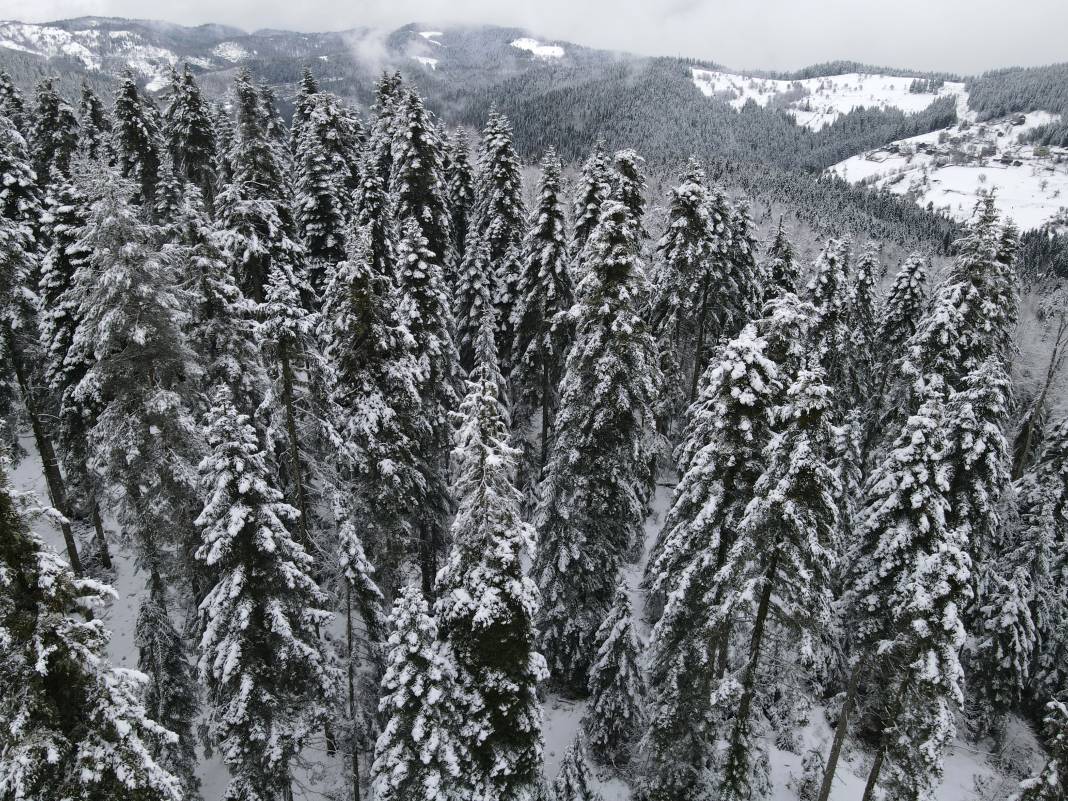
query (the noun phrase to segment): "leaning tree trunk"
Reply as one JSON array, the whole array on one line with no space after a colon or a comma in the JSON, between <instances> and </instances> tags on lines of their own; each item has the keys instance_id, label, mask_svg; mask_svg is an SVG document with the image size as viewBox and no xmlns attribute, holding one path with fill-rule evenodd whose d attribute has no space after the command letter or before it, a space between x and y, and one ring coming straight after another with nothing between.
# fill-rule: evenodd
<instances>
[{"instance_id":1,"label":"leaning tree trunk","mask_svg":"<svg viewBox=\"0 0 1068 801\"><path fill-rule=\"evenodd\" d=\"M71 524L65 484L52 443L44 426L30 380L24 365L21 351L9 326L5 331L9 352L21 394L31 422L31 426L40 457L52 505L63 517L60 527L72 570L79 575L84 574Z\"/></svg>"},{"instance_id":2,"label":"leaning tree trunk","mask_svg":"<svg viewBox=\"0 0 1068 801\"><path fill-rule=\"evenodd\" d=\"M356 713L354 649L352 617L351 586L346 586L346 641L348 710L350 726L350 769L353 792L352 801L361 801L359 758Z\"/></svg>"},{"instance_id":3,"label":"leaning tree trunk","mask_svg":"<svg viewBox=\"0 0 1068 801\"><path fill-rule=\"evenodd\" d=\"M875 791L885 756L885 747L880 746L877 753L867 780L861 801L873 801Z\"/></svg>"},{"instance_id":4,"label":"leaning tree trunk","mask_svg":"<svg viewBox=\"0 0 1068 801\"><path fill-rule=\"evenodd\" d=\"M837 763L846 736L849 718L854 701L858 690L863 667L867 656L862 656L853 667L846 692L838 717L835 733L825 769L817 801L828 801Z\"/></svg>"}]
</instances>

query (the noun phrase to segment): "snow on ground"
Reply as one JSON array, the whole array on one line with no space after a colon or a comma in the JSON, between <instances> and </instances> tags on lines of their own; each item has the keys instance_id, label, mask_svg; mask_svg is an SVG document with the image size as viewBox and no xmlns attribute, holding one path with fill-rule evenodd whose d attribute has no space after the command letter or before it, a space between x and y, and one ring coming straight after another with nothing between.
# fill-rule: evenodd
<instances>
[{"instance_id":1,"label":"snow on ground","mask_svg":"<svg viewBox=\"0 0 1068 801\"><path fill-rule=\"evenodd\" d=\"M560 58L564 56L565 52L563 48L559 46L542 44L537 40L525 37L514 40L510 43L512 47L531 52L535 56L541 58Z\"/></svg>"},{"instance_id":2,"label":"snow on ground","mask_svg":"<svg viewBox=\"0 0 1068 801\"><path fill-rule=\"evenodd\" d=\"M1024 231L1054 221L1060 225L1068 225L1068 149L1036 147L1019 143L1019 136L1057 119L1057 115L1037 111L983 123L967 121L954 127L898 141L884 147L854 156L830 168L830 172L853 182L861 182L913 197L921 205L931 204L961 221L970 218L976 202L982 194L995 190L998 207Z\"/></svg>"},{"instance_id":3,"label":"snow on ground","mask_svg":"<svg viewBox=\"0 0 1068 801\"><path fill-rule=\"evenodd\" d=\"M243 46L235 42L227 41L216 45L213 49L213 55L229 62L236 63L247 59L250 55L249 51Z\"/></svg>"},{"instance_id":4,"label":"snow on ground","mask_svg":"<svg viewBox=\"0 0 1068 801\"><path fill-rule=\"evenodd\" d=\"M963 83L947 82L935 93L914 93L909 91L914 79L910 77L854 73L791 81L768 79L729 72L692 68L693 83L706 96L723 98L734 108L740 110L749 100L766 107L771 102L781 103L799 124L814 130L818 130L857 108L896 108L908 114L915 114L925 109L936 100L946 96L966 97Z\"/></svg>"},{"instance_id":5,"label":"snow on ground","mask_svg":"<svg viewBox=\"0 0 1068 801\"><path fill-rule=\"evenodd\" d=\"M71 32L60 28L11 21L0 23L0 46L20 51L44 56L49 58L62 55L74 58L82 62L88 69L99 70L101 66L100 60L90 47L99 42L100 31L92 30Z\"/></svg>"},{"instance_id":6,"label":"snow on ground","mask_svg":"<svg viewBox=\"0 0 1068 801\"><path fill-rule=\"evenodd\" d=\"M435 58L420 56L413 56L412 58L423 65L428 67L433 70L435 70L439 60Z\"/></svg>"},{"instance_id":7,"label":"snow on ground","mask_svg":"<svg viewBox=\"0 0 1068 801\"><path fill-rule=\"evenodd\" d=\"M109 580L120 596L101 616L112 633L109 656L117 666L137 668L137 651L134 636L137 610L146 587L144 576L137 571L131 553L115 538L116 525L109 519L114 570ZM947 755L944 782L934 797L939 801L1002 801L1019 781L1000 773L991 763L985 751L958 738ZM768 743L772 788L770 801L795 801L797 796L792 784L801 774L801 754L813 748L826 755L833 733L820 707L815 707L806 726L798 734L799 754L783 751ZM544 772L549 782L555 778L567 749L580 731L586 703L562 699L550 693L543 704ZM321 801L330 789L338 786L343 766L338 758L327 757L323 741L311 741L302 756L305 763L294 771L294 801ZM673 479L658 486L645 528L646 539L643 557L624 569L624 579L631 591L637 629L644 642L648 635L648 625L642 622L643 601L639 584L645 561L671 501ZM871 756L846 748L840 761L830 801L855 801L862 793ZM29 456L10 472L11 483L17 490L35 492L41 503L47 503L47 488L31 436L19 439ZM230 777L217 752L209 760L200 752L199 774L203 798L221 798ZM631 801L629 785L611 771L591 765L595 788L605 801ZM1036 748L1033 733L1017 721L1010 726L1010 744L1016 743L1028 754ZM36 521L35 529L58 553L65 553L60 533L43 518Z\"/></svg>"},{"instance_id":8,"label":"snow on ground","mask_svg":"<svg viewBox=\"0 0 1068 801\"><path fill-rule=\"evenodd\" d=\"M445 34L441 31L422 31L417 33L427 41L438 46L445 46L440 42L435 40Z\"/></svg>"}]
</instances>

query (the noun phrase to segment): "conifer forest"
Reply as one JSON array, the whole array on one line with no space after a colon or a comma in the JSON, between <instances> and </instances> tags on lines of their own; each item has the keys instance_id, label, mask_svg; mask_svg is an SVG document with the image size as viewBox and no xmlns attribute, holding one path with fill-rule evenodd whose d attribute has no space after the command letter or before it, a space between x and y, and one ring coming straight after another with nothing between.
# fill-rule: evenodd
<instances>
[{"instance_id":1,"label":"conifer forest","mask_svg":"<svg viewBox=\"0 0 1068 801\"><path fill-rule=\"evenodd\" d=\"M852 155L931 136L929 171L948 170L970 157L968 139L1020 114L1019 156L1055 162L1065 101L1063 67L959 76L912 73L904 91L934 104L913 116L870 106L812 130L797 122L838 76L875 72L858 64L754 78L747 105L725 103L715 66L666 59L602 64L588 50L583 75L556 84L546 65L563 47L515 38L531 69L504 82L445 86L441 69L417 55L353 88L321 56L207 69L177 59L156 86L126 68L110 80L74 69L32 74L39 61L0 50L0 801L1064 801L1068 799L1068 210L1038 225L1020 224L1008 189L985 184L960 214L932 200L935 182L908 191L857 177ZM824 82L801 106L755 100L773 84ZM947 164L938 164L938 129L967 124ZM674 92L687 91L676 130L665 114ZM950 93L968 91L976 115L968 124ZM625 119L595 109L635 107Z\"/></svg>"}]
</instances>

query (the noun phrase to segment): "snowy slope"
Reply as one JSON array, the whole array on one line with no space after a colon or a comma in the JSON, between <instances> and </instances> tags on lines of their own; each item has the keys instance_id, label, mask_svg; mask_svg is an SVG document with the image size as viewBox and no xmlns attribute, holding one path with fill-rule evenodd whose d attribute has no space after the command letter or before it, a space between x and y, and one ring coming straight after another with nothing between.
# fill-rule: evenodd
<instances>
[{"instance_id":1,"label":"snowy slope","mask_svg":"<svg viewBox=\"0 0 1068 801\"><path fill-rule=\"evenodd\" d=\"M1036 147L1019 143L1020 134L1057 119L1057 115L1037 111L983 123L967 121L954 127L898 141L879 149L856 155L832 167L829 171L850 181L887 188L896 193L910 196L922 205L946 210L953 218L969 219L979 196L995 190L998 207L1024 231L1052 222L1056 226L1068 226L1068 149Z\"/></svg>"},{"instance_id":2,"label":"snowy slope","mask_svg":"<svg viewBox=\"0 0 1068 801\"><path fill-rule=\"evenodd\" d=\"M536 57L548 59L559 58L563 57L565 53L564 48L557 45L551 45L543 44L535 39L525 37L514 40L510 43L512 47L530 52Z\"/></svg>"},{"instance_id":3,"label":"snowy slope","mask_svg":"<svg viewBox=\"0 0 1068 801\"><path fill-rule=\"evenodd\" d=\"M813 130L818 130L857 108L896 108L908 114L918 113L938 99L948 96L961 97L964 93L964 83L946 82L935 94L909 92L914 78L899 76L853 73L792 81L768 79L727 72L692 68L693 83L706 96L724 98L734 109L740 109L750 100L763 107L773 102L783 106L799 123Z\"/></svg>"}]
</instances>

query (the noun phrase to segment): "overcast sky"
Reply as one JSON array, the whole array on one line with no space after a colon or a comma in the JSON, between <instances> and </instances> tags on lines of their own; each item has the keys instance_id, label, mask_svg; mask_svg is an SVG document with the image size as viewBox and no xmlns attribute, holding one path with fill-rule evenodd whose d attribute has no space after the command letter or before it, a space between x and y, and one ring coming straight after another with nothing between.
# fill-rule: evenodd
<instances>
[{"instance_id":1,"label":"overcast sky","mask_svg":"<svg viewBox=\"0 0 1068 801\"><path fill-rule=\"evenodd\" d=\"M161 4L135 0L0 0L0 17L36 22L91 14L164 19L185 24L226 23L250 30L267 27L307 31L337 30L364 25L395 27L410 22L482 22L526 27L534 33L592 46L650 54L694 56L741 68L789 69L835 59L852 59L874 64L971 73L998 66L1068 61L1068 0L751 0L170 0Z\"/></svg>"}]
</instances>

